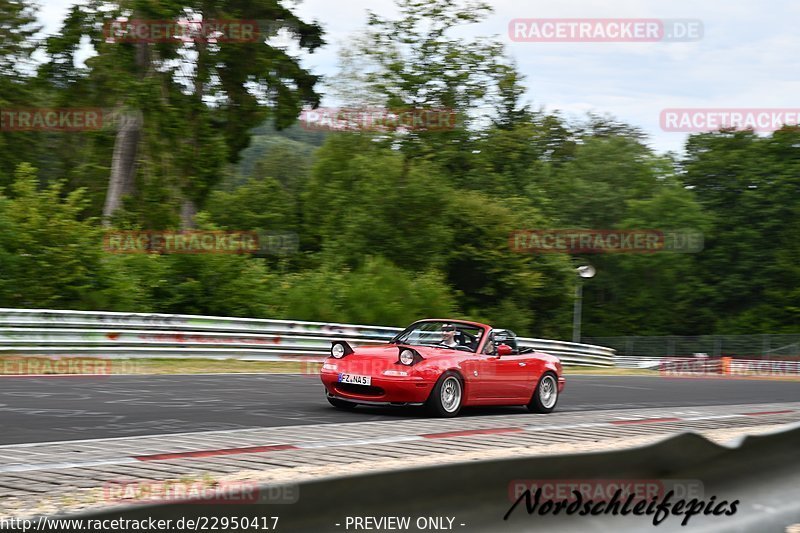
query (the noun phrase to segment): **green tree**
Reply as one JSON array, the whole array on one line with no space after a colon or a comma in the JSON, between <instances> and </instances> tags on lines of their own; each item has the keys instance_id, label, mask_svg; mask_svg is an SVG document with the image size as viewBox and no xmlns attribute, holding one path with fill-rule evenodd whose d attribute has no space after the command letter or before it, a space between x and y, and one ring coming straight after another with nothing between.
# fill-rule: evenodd
<instances>
[{"instance_id":1,"label":"green tree","mask_svg":"<svg viewBox=\"0 0 800 533\"><path fill-rule=\"evenodd\" d=\"M319 97L314 88L318 77L301 67L298 60L279 47L270 46L266 38L283 29L292 33L301 49L312 52L323 43L321 27L304 22L277 0L249 0L245 2L198 3L175 1L132 0L121 3L112 12L98 0L74 9L60 35L50 41L49 48L59 68L51 64L42 71L53 85L65 75L55 76L65 69L68 77L85 77L90 90L85 95L96 103L118 109L123 120L117 129L112 151L104 154L110 178L103 213L107 220L121 207L125 196L160 185L167 197L181 199L181 224L191 226L194 214L223 174L226 162L235 162L250 138L250 130L270 117L280 129L293 123L303 104L317 105ZM263 39L249 42L230 40L208 41L200 35L188 43L179 40L157 43L115 41L103 33L103 27L123 15L134 19L175 20L196 17L206 21L243 18L273 22L261 28ZM88 35L98 55L87 61L88 71L85 75L70 71L68 59L84 35ZM173 225L174 220L149 220L149 207L139 199L126 207L138 212L140 221L149 226Z\"/></svg>"},{"instance_id":2,"label":"green tree","mask_svg":"<svg viewBox=\"0 0 800 533\"><path fill-rule=\"evenodd\" d=\"M702 306L698 306L698 296L707 292L707 286L696 270L697 254L662 251L648 254L613 254L588 258L598 271L597 276L585 283L584 332L586 336L699 334L713 327L713 316ZM675 174L664 176L648 199L627 201L625 217L616 223L617 229L650 230L683 234L688 231L705 234L711 226L712 218L702 209L693 192L684 188Z\"/></svg>"},{"instance_id":3,"label":"green tree","mask_svg":"<svg viewBox=\"0 0 800 533\"><path fill-rule=\"evenodd\" d=\"M252 178L246 183L230 192L222 191L216 191L212 193L207 203L207 210L212 221L223 228L233 230L291 230L295 228L295 213L294 198L282 186L278 181L270 176L265 176L259 179Z\"/></svg>"},{"instance_id":4,"label":"green tree","mask_svg":"<svg viewBox=\"0 0 800 533\"><path fill-rule=\"evenodd\" d=\"M421 318L436 316L451 316L455 311L457 294L447 286L441 274L431 270L415 274L399 268L383 257L373 256L365 259L360 267L353 269L330 266L282 277L270 291L269 299L279 308L278 313L281 317L293 319L397 326L404 325Z\"/></svg>"},{"instance_id":5,"label":"green tree","mask_svg":"<svg viewBox=\"0 0 800 533\"><path fill-rule=\"evenodd\" d=\"M625 216L626 202L637 199L645 199L653 192L658 177L651 150L634 138L623 135L590 136L583 139L575 148L573 157L551 173L542 188L551 199L549 214L558 220L563 227L608 229Z\"/></svg>"},{"instance_id":6,"label":"green tree","mask_svg":"<svg viewBox=\"0 0 800 533\"><path fill-rule=\"evenodd\" d=\"M29 75L25 71L25 67L32 67L31 56L40 44L33 38L39 28L36 22L36 12L33 3L23 0L8 0L0 3L0 109L27 107L35 107L36 92ZM0 187L10 185L17 165L22 162L33 160L38 153L37 147L41 136L30 132L4 132L0 139Z\"/></svg>"},{"instance_id":7,"label":"green tree","mask_svg":"<svg viewBox=\"0 0 800 533\"><path fill-rule=\"evenodd\" d=\"M85 204L84 191L80 190L64 193L62 184L55 183L43 190L39 189L35 169L28 164L21 164L7 196L0 196L0 268L4 274L0 282L0 300L3 306L29 308L114 309L113 305L119 305L119 310L146 309L147 294L123 273L122 257L108 258L102 249L102 233L95 220L81 218Z\"/></svg>"},{"instance_id":8,"label":"green tree","mask_svg":"<svg viewBox=\"0 0 800 533\"><path fill-rule=\"evenodd\" d=\"M748 312L764 301L764 289L768 284L769 277L767 273L772 267L775 247L766 244L764 229L769 223L772 199L766 196L765 184L771 179L777 165L765 153L766 143L752 132L731 132L694 135L687 143L685 183L693 188L702 206L715 215L715 222L707 236L703 253L698 255L697 267L708 288L701 295L698 304L710 310L715 316L712 327L717 331L729 333L760 333L760 320L747 317Z\"/></svg>"},{"instance_id":9,"label":"green tree","mask_svg":"<svg viewBox=\"0 0 800 533\"><path fill-rule=\"evenodd\" d=\"M356 134L342 134L330 137L320 150L302 200L304 220L303 231L308 247L313 250L323 250L328 260L356 266L364 254L385 256L400 267L415 270L440 265L452 238L452 230L447 227L442 215L454 192L437 168L424 162L405 164L401 154L371 141L369 137Z\"/></svg>"},{"instance_id":10,"label":"green tree","mask_svg":"<svg viewBox=\"0 0 800 533\"><path fill-rule=\"evenodd\" d=\"M508 79L509 72L503 61L503 46L495 40L481 37L470 39L454 36L460 27L480 23L491 13L490 5L480 0L469 1L449 0L395 0L399 15L393 19L370 13L366 30L343 55L348 59L339 75L351 95L364 94L362 105L383 105L391 110L410 110L413 114L425 110L439 110L442 116L451 113L458 118L442 125L439 121L435 127L420 127L383 138L400 149L407 158L424 157L435 158L447 174L455 177L462 176L469 168L468 155L472 150L469 126L481 122L480 111L497 103L499 81ZM354 80L359 81L363 87L352 87Z\"/></svg>"},{"instance_id":11,"label":"green tree","mask_svg":"<svg viewBox=\"0 0 800 533\"><path fill-rule=\"evenodd\" d=\"M564 308L570 304L571 269L567 257L554 255L530 255L511 251L510 238L513 231L533 227L546 227L550 225L540 212L529 204L525 198L506 198L501 202L475 191L457 193L448 214L450 226L458 228L447 260L445 270L449 283L464 294L459 300L460 306L471 316L510 328L520 334L553 335L565 333L563 319Z\"/></svg>"}]
</instances>

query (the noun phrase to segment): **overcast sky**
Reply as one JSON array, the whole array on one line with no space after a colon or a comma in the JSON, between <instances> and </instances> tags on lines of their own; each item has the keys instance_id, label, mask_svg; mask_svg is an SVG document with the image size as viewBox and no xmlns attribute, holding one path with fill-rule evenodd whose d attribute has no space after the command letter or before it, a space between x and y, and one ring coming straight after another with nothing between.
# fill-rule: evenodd
<instances>
[{"instance_id":1,"label":"overcast sky","mask_svg":"<svg viewBox=\"0 0 800 533\"><path fill-rule=\"evenodd\" d=\"M768 3L744 0L503 0L489 0L495 11L485 22L471 27L470 34L498 37L525 76L529 103L547 110L560 110L569 116L578 117L588 111L611 115L645 130L657 151L680 150L687 134L662 131L659 124L660 111L665 108L800 108L800 36L800 1L774 0ZM699 19L703 22L704 38L694 42L610 43L552 43L512 42L508 32L509 21L519 18L634 18ZM328 45L304 60L305 66L320 74L334 76L337 70L337 49L349 36L365 27L367 8L384 16L395 12L393 0L305 0L299 3L284 2L306 20L317 20L325 28ZM55 32L73 0L43 0L41 18L47 32Z\"/></svg>"}]
</instances>

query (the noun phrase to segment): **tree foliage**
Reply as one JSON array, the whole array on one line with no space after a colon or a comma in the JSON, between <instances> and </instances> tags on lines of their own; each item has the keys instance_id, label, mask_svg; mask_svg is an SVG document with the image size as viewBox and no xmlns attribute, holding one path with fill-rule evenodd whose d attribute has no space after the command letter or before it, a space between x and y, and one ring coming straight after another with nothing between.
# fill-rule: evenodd
<instances>
[{"instance_id":1,"label":"tree foliage","mask_svg":"<svg viewBox=\"0 0 800 533\"><path fill-rule=\"evenodd\" d=\"M460 121L445 130L318 132L291 125L302 107L320 102L316 76L286 51L266 43L109 43L102 26L116 16L174 20L186 16L272 20L308 52L323 45L322 27L299 19L277 0L207 2L128 0L110 6L94 0L71 7L59 33L37 42L32 5L20 0L0 3L0 107L100 107L143 118L135 159L135 186L111 219L115 229L179 229L187 200L199 211L194 222L202 229L294 233L300 248L290 256L114 254L104 251L101 221L119 126L83 133L4 132L0 144L0 306L210 314L397 325L428 316L453 316L487 321L527 335L570 338L576 265L590 261L599 273L584 284L584 334L589 336L736 333L797 333L800 329L800 129L787 127L768 136L730 130L690 136L684 156L655 154L641 131L607 116L591 115L576 123L532 107L525 99L526 83L499 43L490 38L461 38L457 28L483 21L490 11L482 1L397 0L397 18L370 15L364 32L342 51L343 82L332 90L354 106L382 105L392 109L453 109ZM689 230L704 234L704 249L698 253L579 255L517 253L508 242L516 229ZM20 68L38 47L47 54L36 72ZM87 40L96 52L83 66L76 59Z\"/></svg>"}]
</instances>

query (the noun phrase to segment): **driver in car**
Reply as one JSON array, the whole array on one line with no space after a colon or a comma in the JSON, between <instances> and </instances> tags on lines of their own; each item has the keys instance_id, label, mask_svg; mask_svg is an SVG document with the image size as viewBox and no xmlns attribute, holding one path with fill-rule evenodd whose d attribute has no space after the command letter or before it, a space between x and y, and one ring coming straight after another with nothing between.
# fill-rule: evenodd
<instances>
[{"instance_id":1,"label":"driver in car","mask_svg":"<svg viewBox=\"0 0 800 533\"><path fill-rule=\"evenodd\" d=\"M455 326L451 324L444 324L441 329L442 335L442 340L439 342L449 348L455 348L461 345L456 339L456 335L457 331Z\"/></svg>"}]
</instances>

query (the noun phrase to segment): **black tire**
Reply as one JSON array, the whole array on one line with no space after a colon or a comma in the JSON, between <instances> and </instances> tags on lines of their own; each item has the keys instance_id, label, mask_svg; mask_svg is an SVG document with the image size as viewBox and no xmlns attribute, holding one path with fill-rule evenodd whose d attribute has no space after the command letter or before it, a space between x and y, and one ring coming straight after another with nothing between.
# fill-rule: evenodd
<instances>
[{"instance_id":1,"label":"black tire","mask_svg":"<svg viewBox=\"0 0 800 533\"><path fill-rule=\"evenodd\" d=\"M545 414L551 412L555 409L558 399L558 380L556 375L551 372L546 372L540 379L530 401L527 405L528 410L532 412Z\"/></svg>"},{"instance_id":2,"label":"black tire","mask_svg":"<svg viewBox=\"0 0 800 533\"><path fill-rule=\"evenodd\" d=\"M329 403L334 407L338 409L345 410L351 410L355 408L357 404L347 401L343 400L330 396L326 394L326 397Z\"/></svg>"},{"instance_id":3,"label":"black tire","mask_svg":"<svg viewBox=\"0 0 800 533\"><path fill-rule=\"evenodd\" d=\"M426 403L426 406L430 414L437 417L454 417L458 415L463 404L464 391L463 382L458 374L452 371L448 371L441 376L434 387Z\"/></svg>"}]
</instances>

